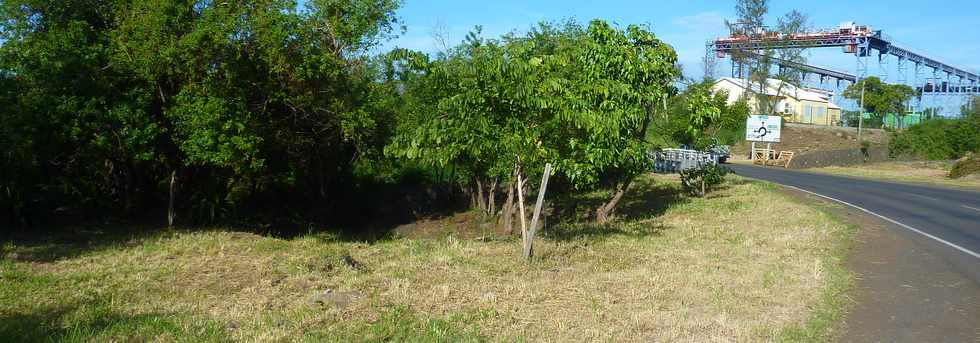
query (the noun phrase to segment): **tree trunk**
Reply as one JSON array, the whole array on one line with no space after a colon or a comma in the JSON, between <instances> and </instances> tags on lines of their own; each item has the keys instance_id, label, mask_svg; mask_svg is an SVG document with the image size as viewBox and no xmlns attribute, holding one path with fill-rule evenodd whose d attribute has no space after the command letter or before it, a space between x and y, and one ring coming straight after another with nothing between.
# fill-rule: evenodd
<instances>
[{"instance_id":1,"label":"tree trunk","mask_svg":"<svg viewBox=\"0 0 980 343\"><path fill-rule=\"evenodd\" d=\"M703 197L706 195L706 186L705 175L702 175L701 180L701 189L700 196Z\"/></svg>"},{"instance_id":2,"label":"tree trunk","mask_svg":"<svg viewBox=\"0 0 980 343\"><path fill-rule=\"evenodd\" d=\"M614 218L615 214L614 210L625 193L630 183L629 181L628 181L618 185L611 199L606 203L601 205L596 211L596 222L599 224L605 224Z\"/></svg>"},{"instance_id":3,"label":"tree trunk","mask_svg":"<svg viewBox=\"0 0 980 343\"><path fill-rule=\"evenodd\" d=\"M500 220L507 235L513 235L513 218L514 196L514 192L515 182L512 180L507 187L507 196L504 204L502 210L501 218Z\"/></svg>"},{"instance_id":4,"label":"tree trunk","mask_svg":"<svg viewBox=\"0 0 980 343\"><path fill-rule=\"evenodd\" d=\"M121 172L123 173L122 180L123 180L122 191L124 206L124 210L127 216L133 216L135 211L135 196L133 190L133 186L134 182L132 172L127 163L119 163Z\"/></svg>"},{"instance_id":5,"label":"tree trunk","mask_svg":"<svg viewBox=\"0 0 980 343\"><path fill-rule=\"evenodd\" d=\"M488 192L489 193L487 201L487 215L492 216L495 214L496 210L495 198L495 194L497 187L498 180L495 178L490 185Z\"/></svg>"},{"instance_id":6,"label":"tree trunk","mask_svg":"<svg viewBox=\"0 0 980 343\"><path fill-rule=\"evenodd\" d=\"M485 212L487 208L484 202L485 200L483 190L483 184L480 178L476 176L475 180L476 186L476 198L477 202L476 206L481 210Z\"/></svg>"},{"instance_id":7,"label":"tree trunk","mask_svg":"<svg viewBox=\"0 0 980 343\"><path fill-rule=\"evenodd\" d=\"M325 182L326 184L325 178L326 179L324 170L325 168L322 158L317 158L317 166L318 182L320 199L326 199L326 191Z\"/></svg>"}]
</instances>

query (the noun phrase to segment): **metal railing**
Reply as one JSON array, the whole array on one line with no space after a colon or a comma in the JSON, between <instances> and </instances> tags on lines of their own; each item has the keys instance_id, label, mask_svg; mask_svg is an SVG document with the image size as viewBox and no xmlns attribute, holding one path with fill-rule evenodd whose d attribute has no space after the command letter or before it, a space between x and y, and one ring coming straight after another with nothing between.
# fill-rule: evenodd
<instances>
[{"instance_id":1,"label":"metal railing","mask_svg":"<svg viewBox=\"0 0 980 343\"><path fill-rule=\"evenodd\" d=\"M722 158L721 154L717 153L685 149L665 149L658 151L651 152L651 159L653 162L653 169L655 173L675 173L689 169L696 168L705 165L717 165Z\"/></svg>"}]
</instances>

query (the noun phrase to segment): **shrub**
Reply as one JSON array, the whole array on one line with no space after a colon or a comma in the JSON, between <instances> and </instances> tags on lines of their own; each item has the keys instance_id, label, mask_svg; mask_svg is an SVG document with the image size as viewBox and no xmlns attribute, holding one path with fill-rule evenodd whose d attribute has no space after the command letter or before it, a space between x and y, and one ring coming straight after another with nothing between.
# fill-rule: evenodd
<instances>
[{"instance_id":1,"label":"shrub","mask_svg":"<svg viewBox=\"0 0 980 343\"><path fill-rule=\"evenodd\" d=\"M952 167L949 173L949 178L959 178L973 174L980 174L980 157L975 154L968 154L968 155L958 160Z\"/></svg>"},{"instance_id":2,"label":"shrub","mask_svg":"<svg viewBox=\"0 0 980 343\"><path fill-rule=\"evenodd\" d=\"M706 164L695 168L684 170L679 173L684 190L693 195L698 196L704 196L708 191L724 182L724 178L730 170L720 165L710 164Z\"/></svg>"},{"instance_id":3,"label":"shrub","mask_svg":"<svg viewBox=\"0 0 980 343\"><path fill-rule=\"evenodd\" d=\"M889 145L892 156L906 154L927 159L955 159L969 152L974 152L980 150L980 124L974 121L962 119L953 120L945 119L927 121L913 126L907 130L896 134Z\"/></svg>"}]
</instances>

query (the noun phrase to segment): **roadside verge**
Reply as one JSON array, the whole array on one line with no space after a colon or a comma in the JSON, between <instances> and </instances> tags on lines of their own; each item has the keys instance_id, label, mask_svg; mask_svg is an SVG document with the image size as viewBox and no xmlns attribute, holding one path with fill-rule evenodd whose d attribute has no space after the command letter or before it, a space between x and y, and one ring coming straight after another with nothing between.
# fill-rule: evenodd
<instances>
[{"instance_id":1,"label":"roadside verge","mask_svg":"<svg viewBox=\"0 0 980 343\"><path fill-rule=\"evenodd\" d=\"M939 252L929 244L883 220L856 209L790 188L783 188L785 193L797 199L811 204L857 230L844 255L843 265L853 277L850 289L835 299L825 299L829 306L843 305L843 316L835 337L842 342L911 342L934 341L973 341L979 338L976 323L980 323L980 285L971 279L955 271Z\"/></svg>"}]
</instances>

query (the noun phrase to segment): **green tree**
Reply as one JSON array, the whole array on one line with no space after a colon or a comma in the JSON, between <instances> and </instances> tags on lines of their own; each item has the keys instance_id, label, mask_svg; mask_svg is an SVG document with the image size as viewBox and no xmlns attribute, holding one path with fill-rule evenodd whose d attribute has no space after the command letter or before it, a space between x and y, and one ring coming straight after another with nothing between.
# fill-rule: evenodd
<instances>
[{"instance_id":1,"label":"green tree","mask_svg":"<svg viewBox=\"0 0 980 343\"><path fill-rule=\"evenodd\" d=\"M891 113L900 116L905 116L907 102L916 94L912 88L906 85L894 84L886 84L876 77L872 76L851 85L843 92L844 97L854 100L861 103L863 94L864 111L872 113L878 118L882 118L886 114Z\"/></svg>"},{"instance_id":2,"label":"green tree","mask_svg":"<svg viewBox=\"0 0 980 343\"><path fill-rule=\"evenodd\" d=\"M708 149L716 145L732 145L744 138L744 126L750 110L746 99L740 99L732 104L728 104L728 94L723 91L716 92L711 88L715 82L709 79L701 82L689 84L685 90L676 96L671 98L665 112L670 115L661 116L652 124L655 129L647 139L651 141L657 141L655 135L662 135L669 140L660 145L671 146L683 145L700 150Z\"/></svg>"},{"instance_id":3,"label":"green tree","mask_svg":"<svg viewBox=\"0 0 980 343\"><path fill-rule=\"evenodd\" d=\"M605 187L613 190L611 198L596 210L596 221L605 222L612 218L615 207L633 178L645 169L647 145L644 138L656 106L674 92L672 82L676 77L676 55L671 47L661 42L646 28L631 25L625 30L619 30L602 21L592 21L586 29L575 23L543 24L524 35L512 34L500 40L483 40L473 33L463 45L438 60L430 61L415 57L419 71L407 78L418 84L444 84L437 92L408 84L407 93L418 92L437 105L418 103L386 151L392 155L426 162L432 165L453 165L472 173L478 195L493 194L494 189L480 191L481 177L504 180L512 187L522 174L540 169L546 162L554 163L554 172L578 189Z\"/></svg>"},{"instance_id":4,"label":"green tree","mask_svg":"<svg viewBox=\"0 0 980 343\"><path fill-rule=\"evenodd\" d=\"M349 176L353 162L382 146L377 137L392 115L386 107L391 95L378 80L378 71L367 57L369 50L396 31L396 0L371 0L354 3L326 0L307 0L303 8L288 0L229 2L169 0L151 2L12 0L0 3L0 21L3 25L0 67L17 77L16 91L7 100L16 111L5 111L3 121L17 123L15 135L26 136L24 147L3 151L12 157L20 149L34 152L35 159L4 161L37 178L29 191L47 200L43 207L75 204L106 209L122 208L131 213L154 206L167 199L168 181L176 176L181 206L207 221L278 193L289 203L328 202ZM23 202L29 199L11 197L9 202Z\"/></svg>"},{"instance_id":5,"label":"green tree","mask_svg":"<svg viewBox=\"0 0 980 343\"><path fill-rule=\"evenodd\" d=\"M777 73L773 73L773 68L780 65L783 61L805 65L806 59L802 48L788 48L772 49L764 48L759 50L751 51L736 50L731 52L732 60L743 69L749 86L745 88L748 97L752 99L757 113L776 114L779 101L802 83L802 74L794 69L780 66ZM806 32L809 28L809 18L795 9L777 19L774 29L765 25L766 16L769 11L768 0L737 0L735 5L737 18L735 22L725 21L732 36L744 36L754 38L765 38L774 45L780 45L783 41L792 39L793 35Z\"/></svg>"},{"instance_id":6,"label":"green tree","mask_svg":"<svg viewBox=\"0 0 980 343\"><path fill-rule=\"evenodd\" d=\"M715 92L710 88L713 84L709 79L704 82L690 85L675 101L681 105L675 107L675 119L669 126L669 131L677 142L699 151L709 151L722 144L733 144L738 136L744 133L744 126L749 110L744 99L731 105L727 104L728 93L722 92ZM723 182L726 171L724 167L713 165L704 165L681 173L682 186L693 194L703 196L714 186Z\"/></svg>"},{"instance_id":7,"label":"green tree","mask_svg":"<svg viewBox=\"0 0 980 343\"><path fill-rule=\"evenodd\" d=\"M961 108L961 116L968 119L975 121L980 122L980 96L974 95L969 97L968 103Z\"/></svg>"}]
</instances>

